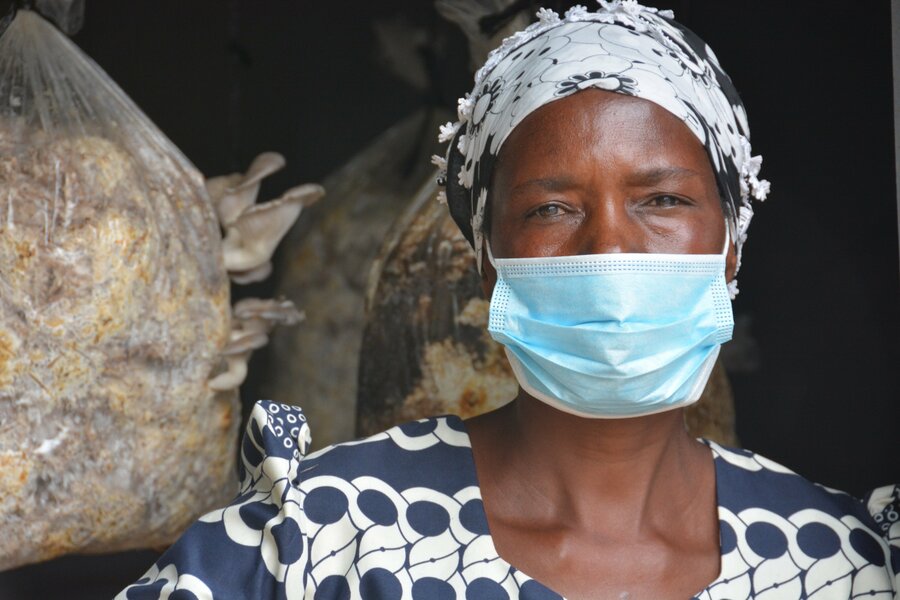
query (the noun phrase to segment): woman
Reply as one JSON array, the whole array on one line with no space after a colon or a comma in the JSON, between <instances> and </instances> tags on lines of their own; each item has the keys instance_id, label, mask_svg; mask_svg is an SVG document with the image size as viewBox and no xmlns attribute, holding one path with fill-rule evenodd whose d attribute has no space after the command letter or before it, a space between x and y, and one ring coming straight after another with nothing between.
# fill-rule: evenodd
<instances>
[{"instance_id":1,"label":"woman","mask_svg":"<svg viewBox=\"0 0 900 600\"><path fill-rule=\"evenodd\" d=\"M242 492L229 507L204 516L122 597L442 599L659 598L892 598L900 552L874 532L880 528L897 542L897 488L883 488L865 505L843 494L826 490L755 454L689 438L683 424L683 408L698 399L722 343L731 337L730 301L750 218L750 198L764 199L769 185L757 177L760 159L751 157L746 117L737 94L707 46L665 14L628 2L604 3L596 14L577 6L562 17L542 9L537 23L503 43L478 73L473 93L460 101L460 122L443 127L442 136L452 144L444 167L450 211L474 247L491 309L489 332L504 345L521 388L513 403L465 423L454 417L427 419L302 457L310 435L301 412L290 406L262 402L254 409L242 447Z\"/></svg>"}]
</instances>

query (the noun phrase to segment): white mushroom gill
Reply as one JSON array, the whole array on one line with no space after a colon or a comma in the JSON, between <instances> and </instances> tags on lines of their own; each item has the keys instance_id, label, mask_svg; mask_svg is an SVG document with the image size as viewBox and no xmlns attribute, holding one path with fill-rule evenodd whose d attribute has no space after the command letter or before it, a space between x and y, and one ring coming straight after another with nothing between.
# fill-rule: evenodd
<instances>
[{"instance_id":1,"label":"white mushroom gill","mask_svg":"<svg viewBox=\"0 0 900 600\"><path fill-rule=\"evenodd\" d=\"M255 268L244 271L229 271L229 277L233 283L240 285L244 285L257 282L262 281L269 277L273 270L272 262L268 261L267 262Z\"/></svg>"},{"instance_id":2,"label":"white mushroom gill","mask_svg":"<svg viewBox=\"0 0 900 600\"><path fill-rule=\"evenodd\" d=\"M236 303L233 308L233 318L244 331L256 331L268 333L277 325L293 325L303 320L304 314L298 311L290 300L282 299L277 300L273 299L263 300L255 298L247 298Z\"/></svg>"}]
</instances>

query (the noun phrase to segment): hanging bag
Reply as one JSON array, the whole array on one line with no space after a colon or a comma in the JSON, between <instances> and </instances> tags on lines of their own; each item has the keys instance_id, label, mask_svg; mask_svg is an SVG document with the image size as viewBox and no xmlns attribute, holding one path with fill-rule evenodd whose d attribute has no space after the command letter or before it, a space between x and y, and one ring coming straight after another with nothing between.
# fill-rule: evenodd
<instances>
[{"instance_id":1,"label":"hanging bag","mask_svg":"<svg viewBox=\"0 0 900 600\"><path fill-rule=\"evenodd\" d=\"M222 503L234 489L235 430L240 419L236 391L213 392L206 383L224 368L220 354L229 337L229 280L223 264L220 231L200 173L105 73L58 30L35 12L19 9L0 26L0 536L0 570L72 552L104 552L168 544L201 512Z\"/></svg>"}]
</instances>

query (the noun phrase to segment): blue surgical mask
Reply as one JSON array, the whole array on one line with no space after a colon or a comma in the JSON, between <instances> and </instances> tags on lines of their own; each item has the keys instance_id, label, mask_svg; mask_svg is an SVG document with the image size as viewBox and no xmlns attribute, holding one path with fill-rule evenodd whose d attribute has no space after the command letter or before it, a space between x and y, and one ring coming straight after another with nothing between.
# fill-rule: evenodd
<instances>
[{"instance_id":1,"label":"blue surgical mask","mask_svg":"<svg viewBox=\"0 0 900 600\"><path fill-rule=\"evenodd\" d=\"M685 254L606 254L554 257L493 259L488 248L488 255L498 274L490 304L489 333L503 345L520 386L531 395L562 411L591 418L620 418L641 416L685 406L698 400L710 375L722 343L732 339L733 317L725 277L725 255Z\"/></svg>"}]
</instances>

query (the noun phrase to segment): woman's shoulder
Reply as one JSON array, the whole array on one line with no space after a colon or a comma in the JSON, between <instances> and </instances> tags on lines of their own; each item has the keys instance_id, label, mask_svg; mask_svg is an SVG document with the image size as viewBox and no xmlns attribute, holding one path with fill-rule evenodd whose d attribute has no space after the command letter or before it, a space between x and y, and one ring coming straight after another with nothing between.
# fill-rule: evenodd
<instances>
[{"instance_id":1,"label":"woman's shoulder","mask_svg":"<svg viewBox=\"0 0 900 600\"><path fill-rule=\"evenodd\" d=\"M392 488L400 491L412 488L426 488L450 494L476 483L468 435L460 417L449 415L426 418L401 424L366 438L335 444L309 454L301 460L297 480L301 488L313 485L325 478L340 479L348 482L375 479Z\"/></svg>"},{"instance_id":2,"label":"woman's shoulder","mask_svg":"<svg viewBox=\"0 0 900 600\"><path fill-rule=\"evenodd\" d=\"M449 495L477 484L469 438L461 419L453 415L426 418L401 424L366 438L334 444L310 453L311 435L301 408L295 406L260 400L252 409L241 445L240 476L243 490L260 485L260 481L284 480L290 486L306 491L323 486L335 487L339 489L369 487L374 480L379 486L400 491L413 488L425 488Z\"/></svg>"},{"instance_id":3,"label":"woman's shoulder","mask_svg":"<svg viewBox=\"0 0 900 600\"><path fill-rule=\"evenodd\" d=\"M383 554L390 559L408 544L400 526L410 528L405 534L418 537L445 525L478 493L468 436L460 418L452 416L428 418L400 425L368 438L337 444L307 454L311 441L310 430L300 407L260 400L251 411L240 447L240 489L231 504L200 517L136 584L123 591L118 598L158 599L179 588L189 591L199 598L222 597L282 598L285 589L304 589L310 576L322 586L345 585L334 574L347 573L365 555L370 564Z\"/></svg>"},{"instance_id":4,"label":"woman's shoulder","mask_svg":"<svg viewBox=\"0 0 900 600\"><path fill-rule=\"evenodd\" d=\"M749 508L765 508L786 515L809 509L821 511L838 518L847 514L868 513L864 502L844 492L811 481L787 467L758 453L745 449L725 447L714 442L707 442L715 458L719 503L732 510L739 511Z\"/></svg>"},{"instance_id":5,"label":"woman's shoulder","mask_svg":"<svg viewBox=\"0 0 900 600\"><path fill-rule=\"evenodd\" d=\"M812 482L779 463L751 451L726 447L707 441L713 452L716 465L717 487L723 557L732 546L741 554L767 560L789 555L812 564L842 556L850 569L873 568L896 572L900 566L900 526L897 519L900 506L900 487L893 485L878 488L862 499Z\"/></svg>"}]
</instances>

